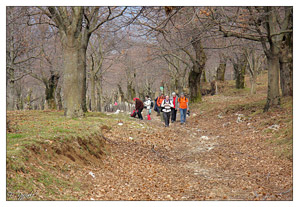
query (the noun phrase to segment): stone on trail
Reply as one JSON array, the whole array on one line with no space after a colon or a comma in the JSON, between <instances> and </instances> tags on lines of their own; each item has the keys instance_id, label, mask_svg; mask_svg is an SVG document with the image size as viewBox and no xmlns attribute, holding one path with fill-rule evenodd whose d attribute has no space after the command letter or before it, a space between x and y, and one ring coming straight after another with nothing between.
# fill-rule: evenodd
<instances>
[{"instance_id":1,"label":"stone on trail","mask_svg":"<svg viewBox=\"0 0 299 207\"><path fill-rule=\"evenodd\" d=\"M222 119L223 118L222 113L221 113L217 115L219 119Z\"/></svg>"},{"instance_id":2,"label":"stone on trail","mask_svg":"<svg viewBox=\"0 0 299 207\"><path fill-rule=\"evenodd\" d=\"M236 114L238 117L236 122L239 123L243 122L244 120L245 122L245 116L242 114Z\"/></svg>"},{"instance_id":3,"label":"stone on trail","mask_svg":"<svg viewBox=\"0 0 299 207\"><path fill-rule=\"evenodd\" d=\"M273 130L277 130L281 127L279 125L275 124L268 127L268 128Z\"/></svg>"},{"instance_id":4,"label":"stone on trail","mask_svg":"<svg viewBox=\"0 0 299 207\"><path fill-rule=\"evenodd\" d=\"M90 170L89 175L91 175L94 179L95 177L95 176L93 172L91 171Z\"/></svg>"},{"instance_id":5,"label":"stone on trail","mask_svg":"<svg viewBox=\"0 0 299 207\"><path fill-rule=\"evenodd\" d=\"M199 138L207 140L210 138L207 136L202 136Z\"/></svg>"},{"instance_id":6,"label":"stone on trail","mask_svg":"<svg viewBox=\"0 0 299 207\"><path fill-rule=\"evenodd\" d=\"M224 128L231 124L231 122L228 122L223 124L223 128Z\"/></svg>"},{"instance_id":7,"label":"stone on trail","mask_svg":"<svg viewBox=\"0 0 299 207\"><path fill-rule=\"evenodd\" d=\"M129 137L130 140L134 140L134 138L133 137Z\"/></svg>"}]
</instances>

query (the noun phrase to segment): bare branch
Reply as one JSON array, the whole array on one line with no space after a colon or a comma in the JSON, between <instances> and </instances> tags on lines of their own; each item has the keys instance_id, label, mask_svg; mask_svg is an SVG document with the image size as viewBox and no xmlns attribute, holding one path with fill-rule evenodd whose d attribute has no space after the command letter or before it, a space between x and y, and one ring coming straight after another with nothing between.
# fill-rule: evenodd
<instances>
[{"instance_id":1,"label":"bare branch","mask_svg":"<svg viewBox=\"0 0 299 207\"><path fill-rule=\"evenodd\" d=\"M95 26L93 28L89 29L88 33L90 34L94 32L96 30L102 25L107 22L111 21L123 15L124 13L127 9L127 7L124 8L119 14L115 16L110 18L110 17L112 13L111 9L109 8L111 7L108 7L109 11L109 13L106 19L101 22Z\"/></svg>"}]
</instances>

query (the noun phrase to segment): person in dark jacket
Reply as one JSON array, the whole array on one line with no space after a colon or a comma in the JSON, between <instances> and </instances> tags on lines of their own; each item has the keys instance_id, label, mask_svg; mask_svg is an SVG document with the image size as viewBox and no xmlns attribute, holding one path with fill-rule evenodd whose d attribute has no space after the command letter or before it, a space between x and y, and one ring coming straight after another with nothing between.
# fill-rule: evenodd
<instances>
[{"instance_id":1,"label":"person in dark jacket","mask_svg":"<svg viewBox=\"0 0 299 207\"><path fill-rule=\"evenodd\" d=\"M179 107L178 104L179 106L178 101L178 97L175 92L173 92L171 97L170 100L172 101L173 105L173 107L171 109L171 121L172 123L176 122L176 119L177 111Z\"/></svg>"},{"instance_id":2,"label":"person in dark jacket","mask_svg":"<svg viewBox=\"0 0 299 207\"><path fill-rule=\"evenodd\" d=\"M142 113L142 111L144 107L143 103L139 98L135 98L133 99L135 102L135 108L137 112L138 118L141 120L143 120Z\"/></svg>"}]
</instances>

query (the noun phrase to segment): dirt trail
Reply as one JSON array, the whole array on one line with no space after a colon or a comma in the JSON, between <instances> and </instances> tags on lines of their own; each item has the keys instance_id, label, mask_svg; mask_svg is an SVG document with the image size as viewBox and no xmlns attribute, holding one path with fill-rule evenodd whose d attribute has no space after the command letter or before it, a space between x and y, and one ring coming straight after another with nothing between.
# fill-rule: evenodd
<instances>
[{"instance_id":1,"label":"dirt trail","mask_svg":"<svg viewBox=\"0 0 299 207\"><path fill-rule=\"evenodd\" d=\"M171 124L169 128L165 128L157 116L153 115L151 121L133 119L118 126L113 127L112 131L105 132L106 137L116 142L111 147L111 152L104 160L101 168L88 169L95 174L95 179L86 174L81 178L82 182L91 183L87 188L83 199L88 200L292 200L292 163L274 156L269 145L263 144L267 138L256 132L258 126L254 126L255 120L250 120L237 122L239 116L234 113L221 116L221 109L208 112L195 111L187 120L187 124L182 126L178 122Z\"/></svg>"}]
</instances>

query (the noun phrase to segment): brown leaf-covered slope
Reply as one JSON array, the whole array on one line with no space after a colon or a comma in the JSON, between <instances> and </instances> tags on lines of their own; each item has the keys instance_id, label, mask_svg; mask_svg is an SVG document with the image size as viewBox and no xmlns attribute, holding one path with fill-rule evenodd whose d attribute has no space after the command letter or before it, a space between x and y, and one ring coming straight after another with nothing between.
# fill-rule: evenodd
<instances>
[{"instance_id":1,"label":"brown leaf-covered slope","mask_svg":"<svg viewBox=\"0 0 299 207\"><path fill-rule=\"evenodd\" d=\"M122 125L117 125L104 135L115 142L111 147L111 152L104 160L100 168L89 169L95 174L95 179L83 172L82 179L86 183L90 183L80 199L89 200L203 200L292 200L292 160L277 156L274 145L269 140L273 139L274 133L267 128L276 123L283 127L283 121L275 122L275 117L291 117L288 111L281 109L256 116L249 115L260 107L253 104L250 109L239 107L226 108L232 104L249 103L259 101L249 97L240 97L230 98L221 95L205 98L206 105L211 106L203 110L201 106L195 106L191 115L187 120L187 124L182 126L177 122L166 129L154 114L152 121L144 121L134 120L126 122Z\"/></svg>"}]
</instances>

